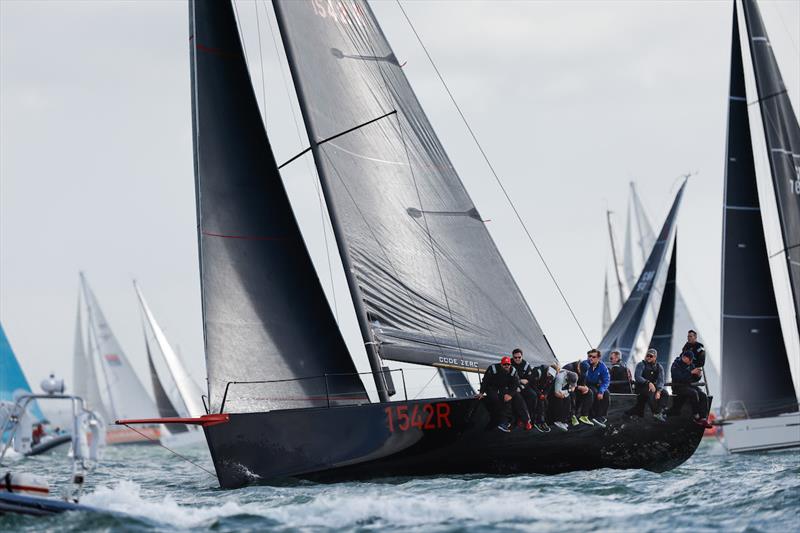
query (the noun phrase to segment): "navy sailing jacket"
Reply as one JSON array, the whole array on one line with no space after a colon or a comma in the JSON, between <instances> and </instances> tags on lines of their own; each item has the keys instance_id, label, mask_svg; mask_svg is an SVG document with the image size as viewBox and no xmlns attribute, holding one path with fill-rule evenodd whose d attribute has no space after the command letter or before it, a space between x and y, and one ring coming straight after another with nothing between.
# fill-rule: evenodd
<instances>
[{"instance_id":1,"label":"navy sailing jacket","mask_svg":"<svg viewBox=\"0 0 800 533\"><path fill-rule=\"evenodd\" d=\"M671 378L674 385L689 385L700 380L700 376L696 376L690 373L695 366L691 363L687 365L682 361L681 356L678 356L671 365Z\"/></svg>"}]
</instances>

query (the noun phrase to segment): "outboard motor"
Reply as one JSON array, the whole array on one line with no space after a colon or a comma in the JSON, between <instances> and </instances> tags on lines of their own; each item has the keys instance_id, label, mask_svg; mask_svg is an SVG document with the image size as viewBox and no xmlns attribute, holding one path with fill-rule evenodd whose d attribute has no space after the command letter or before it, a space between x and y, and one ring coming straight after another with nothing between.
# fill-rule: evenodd
<instances>
[{"instance_id":1,"label":"outboard motor","mask_svg":"<svg viewBox=\"0 0 800 533\"><path fill-rule=\"evenodd\" d=\"M47 379L46 377L41 383L40 386L45 393L50 395L59 394L63 394L65 391L64 379L54 377L56 376L52 372Z\"/></svg>"}]
</instances>

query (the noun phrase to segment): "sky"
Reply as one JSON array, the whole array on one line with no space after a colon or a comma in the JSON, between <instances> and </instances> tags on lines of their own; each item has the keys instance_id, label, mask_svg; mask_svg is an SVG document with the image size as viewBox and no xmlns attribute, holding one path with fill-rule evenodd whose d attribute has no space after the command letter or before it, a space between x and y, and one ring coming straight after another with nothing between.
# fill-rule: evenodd
<instances>
[{"instance_id":1,"label":"sky","mask_svg":"<svg viewBox=\"0 0 800 533\"><path fill-rule=\"evenodd\" d=\"M718 345L721 223L732 4L726 1L506 2L404 2L404 6L512 198L592 343L600 341L603 279L610 255L605 219L606 207L614 210L621 237L629 181L635 180L655 227L661 225L682 174L693 172L679 218L678 282L711 354ZM0 5L0 320L31 382L37 383L51 370L70 380L79 270L84 272L125 352L141 376L147 376L141 322L131 280L137 279L157 320L199 384L205 382L192 157L187 2L99 2L1 0ZM371 4L423 106L497 244L560 360L567 361L584 353L587 346L395 2L382 1ZM250 68L277 161L285 161L307 146L282 54L269 2L236 1ZM286 167L283 177L307 244L352 353L364 352L335 247L317 196L312 160L307 156ZM800 98L800 1L760 1L762 14L796 112Z\"/></svg>"}]
</instances>

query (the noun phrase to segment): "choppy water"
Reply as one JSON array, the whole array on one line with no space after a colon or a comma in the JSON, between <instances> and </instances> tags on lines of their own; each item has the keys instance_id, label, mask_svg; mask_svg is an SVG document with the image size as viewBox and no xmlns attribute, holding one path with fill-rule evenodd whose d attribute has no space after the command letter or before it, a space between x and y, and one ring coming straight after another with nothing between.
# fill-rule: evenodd
<instances>
[{"instance_id":1,"label":"choppy water","mask_svg":"<svg viewBox=\"0 0 800 533\"><path fill-rule=\"evenodd\" d=\"M157 447L108 448L104 464L90 478L83 504L103 509L105 513L71 513L53 518L0 517L0 530L27 531L276 531L516 531L521 530L554 531L650 530L797 531L800 527L800 453L796 451L749 455L728 456L716 442L704 443L692 459L672 472L657 474L644 471L604 470L553 476L457 477L390 480L327 485L303 483L279 487L255 487L226 491L219 489L214 478ZM53 473L66 480L68 464L63 458L43 457L25 460L24 465L30 472ZM207 452L200 446L182 452L212 470Z\"/></svg>"}]
</instances>

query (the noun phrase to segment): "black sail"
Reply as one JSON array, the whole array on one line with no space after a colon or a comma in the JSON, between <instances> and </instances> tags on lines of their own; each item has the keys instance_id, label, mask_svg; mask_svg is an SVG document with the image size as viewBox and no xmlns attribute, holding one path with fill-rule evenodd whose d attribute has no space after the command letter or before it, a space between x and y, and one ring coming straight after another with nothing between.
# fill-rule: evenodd
<instances>
[{"instance_id":1,"label":"black sail","mask_svg":"<svg viewBox=\"0 0 800 533\"><path fill-rule=\"evenodd\" d=\"M796 410L796 397L783 338L771 276L758 193L751 135L737 15L734 8L729 101L723 222L721 307L722 405L724 410L740 412L744 407L751 416L769 412L773 407L794 404Z\"/></svg>"},{"instance_id":2,"label":"black sail","mask_svg":"<svg viewBox=\"0 0 800 533\"><path fill-rule=\"evenodd\" d=\"M172 417L179 417L180 415L170 399L159 377L154 364L150 348L149 343L145 337L146 349L149 369L157 408L160 416L165 418ZM169 427L170 433L182 433L188 431L188 427L184 425L174 424Z\"/></svg>"},{"instance_id":3,"label":"black sail","mask_svg":"<svg viewBox=\"0 0 800 533\"><path fill-rule=\"evenodd\" d=\"M257 385L230 385L224 410L238 412L264 411L268 409L325 405L328 395L337 402L365 401L367 395L332 314L296 222L263 125L247 69L231 3L211 0L190 1L190 37L197 215L206 359L211 411L218 410L229 381L286 380L281 382ZM323 374L350 374L325 378Z\"/></svg>"},{"instance_id":4,"label":"black sail","mask_svg":"<svg viewBox=\"0 0 800 533\"><path fill-rule=\"evenodd\" d=\"M531 362L550 363L556 360L540 328L490 236L483 221L432 128L368 4L362 1L308 2L274 0L274 6L317 165L346 265L350 268L350 285L356 307L363 318L362 333L368 343L376 342L380 356L386 359L469 370L483 369L513 347L521 347Z\"/></svg>"},{"instance_id":5,"label":"black sail","mask_svg":"<svg viewBox=\"0 0 800 533\"><path fill-rule=\"evenodd\" d=\"M621 353L623 363L631 367L645 354L637 352L647 348L640 343L649 341L649 335L644 342L640 337L644 334L643 327L649 313L653 313L652 320L656 321L657 315L656 300L652 298L658 298L663 287L658 285L665 282L668 266L666 263L669 246L674 238L677 215L686 184L685 180L678 191L650 254L638 279L614 321L605 334L598 347L603 354L613 349L618 349Z\"/></svg>"},{"instance_id":6,"label":"black sail","mask_svg":"<svg viewBox=\"0 0 800 533\"><path fill-rule=\"evenodd\" d=\"M795 322L800 331L800 126L794 112L757 5L754 0L745 0L743 3L756 82L759 103L765 135L774 191L776 197L783 242L783 250L770 250L770 254L782 253L786 260L793 299Z\"/></svg>"},{"instance_id":7,"label":"black sail","mask_svg":"<svg viewBox=\"0 0 800 533\"><path fill-rule=\"evenodd\" d=\"M677 355L670 352L673 339L675 316L676 292L677 252L677 236L676 236L668 269L666 282L652 337L649 346L657 351L657 361L662 364L668 373L672 360Z\"/></svg>"},{"instance_id":8,"label":"black sail","mask_svg":"<svg viewBox=\"0 0 800 533\"><path fill-rule=\"evenodd\" d=\"M460 371L454 370L447 368L440 368L439 373L448 396L452 398L469 398L475 396L476 392L464 373Z\"/></svg>"}]
</instances>

